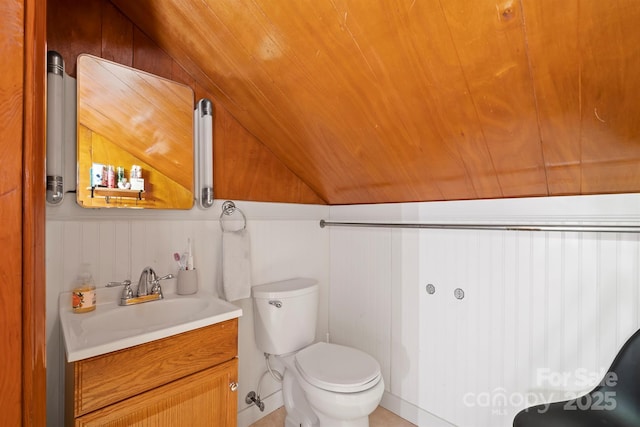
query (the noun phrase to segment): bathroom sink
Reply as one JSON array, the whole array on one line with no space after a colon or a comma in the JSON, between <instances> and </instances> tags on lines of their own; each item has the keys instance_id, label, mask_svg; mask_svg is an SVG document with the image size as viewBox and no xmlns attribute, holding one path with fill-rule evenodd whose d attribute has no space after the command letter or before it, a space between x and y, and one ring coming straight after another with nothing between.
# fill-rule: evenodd
<instances>
[{"instance_id":1,"label":"bathroom sink","mask_svg":"<svg viewBox=\"0 0 640 427\"><path fill-rule=\"evenodd\" d=\"M167 337L242 316L242 310L234 305L202 291L192 295L184 296L173 294L165 294L165 299L128 306L117 305L118 294L107 288L98 289L96 310L88 313L73 313L70 306L71 296L69 292L60 294L59 309L68 362L80 360Z\"/></svg>"},{"instance_id":2,"label":"bathroom sink","mask_svg":"<svg viewBox=\"0 0 640 427\"><path fill-rule=\"evenodd\" d=\"M207 300L187 297L183 298L165 299L118 309L102 310L91 317L81 320L82 327L87 330L99 330L103 333L112 331L117 332L135 330L141 330L169 325L179 324L194 318L210 304ZM133 310L125 308L134 308Z\"/></svg>"}]
</instances>

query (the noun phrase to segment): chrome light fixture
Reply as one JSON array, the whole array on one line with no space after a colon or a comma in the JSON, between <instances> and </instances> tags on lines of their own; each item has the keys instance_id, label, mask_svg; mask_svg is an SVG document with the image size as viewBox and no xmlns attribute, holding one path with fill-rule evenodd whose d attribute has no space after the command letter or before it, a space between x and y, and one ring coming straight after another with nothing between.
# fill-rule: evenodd
<instances>
[{"instance_id":1,"label":"chrome light fixture","mask_svg":"<svg viewBox=\"0 0 640 427\"><path fill-rule=\"evenodd\" d=\"M48 203L56 205L62 202L64 194L63 184L64 166L64 64L62 56L58 53L54 51L49 51L47 55L47 112L46 167L47 180L46 191L46 199Z\"/></svg>"},{"instance_id":2,"label":"chrome light fixture","mask_svg":"<svg viewBox=\"0 0 640 427\"><path fill-rule=\"evenodd\" d=\"M213 204L214 200L213 187L213 106L210 100L204 98L198 101L197 106L194 112L194 135L196 150L195 149L196 157L195 163L196 167L196 190L199 195L198 199L200 207L204 209L210 208Z\"/></svg>"}]
</instances>

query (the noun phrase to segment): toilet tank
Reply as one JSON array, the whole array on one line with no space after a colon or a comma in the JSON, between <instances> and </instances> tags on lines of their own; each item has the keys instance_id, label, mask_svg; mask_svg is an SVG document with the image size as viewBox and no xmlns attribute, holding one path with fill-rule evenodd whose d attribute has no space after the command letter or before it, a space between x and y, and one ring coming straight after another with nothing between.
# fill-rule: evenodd
<instances>
[{"instance_id":1,"label":"toilet tank","mask_svg":"<svg viewBox=\"0 0 640 427\"><path fill-rule=\"evenodd\" d=\"M314 342L316 329L318 304L318 285L316 280L305 278L296 278L252 287L255 338L258 349L264 353L279 355L291 353L303 348Z\"/></svg>"}]
</instances>

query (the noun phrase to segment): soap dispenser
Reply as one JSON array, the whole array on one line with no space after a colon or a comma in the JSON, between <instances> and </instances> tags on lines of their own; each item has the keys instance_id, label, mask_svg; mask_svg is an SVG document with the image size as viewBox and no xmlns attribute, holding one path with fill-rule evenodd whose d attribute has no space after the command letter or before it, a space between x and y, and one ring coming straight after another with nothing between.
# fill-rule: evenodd
<instances>
[{"instance_id":1,"label":"soap dispenser","mask_svg":"<svg viewBox=\"0 0 640 427\"><path fill-rule=\"evenodd\" d=\"M80 272L76 280L75 286L72 292L72 309L74 313L83 313L95 310L96 306L96 288L94 284L92 275L90 271L90 264L83 264Z\"/></svg>"}]
</instances>

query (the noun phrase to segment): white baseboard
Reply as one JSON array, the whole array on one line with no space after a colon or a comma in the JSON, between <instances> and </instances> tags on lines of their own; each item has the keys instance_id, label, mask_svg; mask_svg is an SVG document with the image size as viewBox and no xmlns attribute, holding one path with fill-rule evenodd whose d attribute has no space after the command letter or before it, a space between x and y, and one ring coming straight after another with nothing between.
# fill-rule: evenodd
<instances>
[{"instance_id":1,"label":"white baseboard","mask_svg":"<svg viewBox=\"0 0 640 427\"><path fill-rule=\"evenodd\" d=\"M283 398L281 390L279 390L263 399L262 400L265 405L265 409L263 413L258 409L256 405L252 405L238 412L238 420L237 427L247 427L278 409L284 405Z\"/></svg>"},{"instance_id":2,"label":"white baseboard","mask_svg":"<svg viewBox=\"0 0 640 427\"><path fill-rule=\"evenodd\" d=\"M394 413L404 419L420 427L456 427L455 425L444 420L412 404L405 401L400 398L385 391L380 406Z\"/></svg>"}]
</instances>

